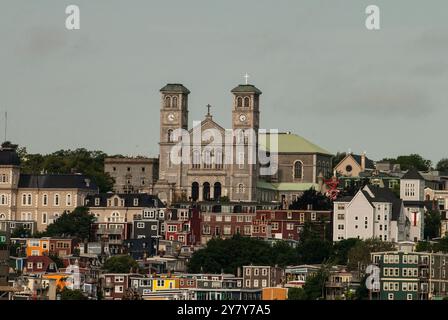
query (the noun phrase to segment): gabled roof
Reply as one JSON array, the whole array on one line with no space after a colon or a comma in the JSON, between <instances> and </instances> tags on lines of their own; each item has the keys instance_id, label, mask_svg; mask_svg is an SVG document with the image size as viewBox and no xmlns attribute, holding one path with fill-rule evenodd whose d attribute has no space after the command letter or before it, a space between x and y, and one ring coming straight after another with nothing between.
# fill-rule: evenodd
<instances>
[{"instance_id":1,"label":"gabled roof","mask_svg":"<svg viewBox=\"0 0 448 320\"><path fill-rule=\"evenodd\" d=\"M302 137L298 135L290 133L277 133L279 134L271 133L260 133L258 138L260 146L263 150L267 151L272 152L271 139L278 138L278 153L318 153L327 155L331 155L331 153L324 149L316 145Z\"/></svg>"},{"instance_id":2,"label":"gabled roof","mask_svg":"<svg viewBox=\"0 0 448 320\"><path fill-rule=\"evenodd\" d=\"M47 256L30 256L26 258L27 263L30 262L34 263L33 264L33 271L38 272L36 271L40 271L44 272L48 271L51 264L53 264L56 268L56 265L52 259ZM40 268L38 269L36 264L40 262L41 264L42 262L42 268ZM32 270L27 270L30 271Z\"/></svg>"},{"instance_id":3,"label":"gabled roof","mask_svg":"<svg viewBox=\"0 0 448 320\"><path fill-rule=\"evenodd\" d=\"M410 168L401 178L401 179L414 180L425 180L422 176L417 169L413 168Z\"/></svg>"},{"instance_id":4,"label":"gabled roof","mask_svg":"<svg viewBox=\"0 0 448 320\"><path fill-rule=\"evenodd\" d=\"M374 162L367 157L365 157L365 168L368 169L375 169ZM350 154L355 161L361 166L362 155L361 157L361 155L351 154Z\"/></svg>"},{"instance_id":5,"label":"gabled roof","mask_svg":"<svg viewBox=\"0 0 448 320\"><path fill-rule=\"evenodd\" d=\"M398 220L401 212L401 208L403 201L396 196L389 188L383 187L383 188L376 186L370 185L366 185L363 190L361 190L372 205L375 202L387 202L392 204L392 220ZM367 187L369 191L370 190L373 195L373 197L366 191Z\"/></svg>"},{"instance_id":6,"label":"gabled roof","mask_svg":"<svg viewBox=\"0 0 448 320\"><path fill-rule=\"evenodd\" d=\"M98 190L97 185L89 178L83 175L75 174L42 174L44 175L36 174L21 174L19 181L19 188L30 188L35 189L39 188L44 189L79 189Z\"/></svg>"},{"instance_id":7,"label":"gabled roof","mask_svg":"<svg viewBox=\"0 0 448 320\"><path fill-rule=\"evenodd\" d=\"M99 194L86 196L86 206L91 207L107 207L107 200L113 197L117 196L121 199L125 199L125 207L146 207L151 208L153 207L164 208L165 206L160 199L156 196L144 193L126 194L103 193ZM95 206L95 199L100 199L99 204ZM134 204L134 199L138 199L138 205L136 206Z\"/></svg>"}]
</instances>

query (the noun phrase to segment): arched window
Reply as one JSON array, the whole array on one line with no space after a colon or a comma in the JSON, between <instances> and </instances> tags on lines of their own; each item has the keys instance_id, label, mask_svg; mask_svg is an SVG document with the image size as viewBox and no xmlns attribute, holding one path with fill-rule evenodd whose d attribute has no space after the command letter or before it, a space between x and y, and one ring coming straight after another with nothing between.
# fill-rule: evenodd
<instances>
[{"instance_id":1,"label":"arched window","mask_svg":"<svg viewBox=\"0 0 448 320\"><path fill-rule=\"evenodd\" d=\"M169 142L173 142L173 130L171 129L169 129L167 133L167 141Z\"/></svg>"},{"instance_id":2,"label":"arched window","mask_svg":"<svg viewBox=\"0 0 448 320\"><path fill-rule=\"evenodd\" d=\"M237 107L242 107L243 105L243 98L241 97L237 97Z\"/></svg>"},{"instance_id":3,"label":"arched window","mask_svg":"<svg viewBox=\"0 0 448 320\"><path fill-rule=\"evenodd\" d=\"M57 193L54 197L54 204L55 206L59 206L60 200L60 198L58 194Z\"/></svg>"},{"instance_id":4,"label":"arched window","mask_svg":"<svg viewBox=\"0 0 448 320\"><path fill-rule=\"evenodd\" d=\"M31 205L32 205L32 195L30 194L28 194L28 203L26 204Z\"/></svg>"},{"instance_id":5,"label":"arched window","mask_svg":"<svg viewBox=\"0 0 448 320\"><path fill-rule=\"evenodd\" d=\"M240 193L241 194L245 192L244 184L241 183L239 184L238 185L237 193Z\"/></svg>"},{"instance_id":6,"label":"arched window","mask_svg":"<svg viewBox=\"0 0 448 320\"><path fill-rule=\"evenodd\" d=\"M111 214L110 221L111 222L121 222L121 220L120 213L118 212L114 212Z\"/></svg>"},{"instance_id":7,"label":"arched window","mask_svg":"<svg viewBox=\"0 0 448 320\"><path fill-rule=\"evenodd\" d=\"M250 98L249 97L245 97L244 100L244 107L249 107L250 105Z\"/></svg>"},{"instance_id":8,"label":"arched window","mask_svg":"<svg viewBox=\"0 0 448 320\"><path fill-rule=\"evenodd\" d=\"M26 205L27 203L27 196L28 195L24 194L22 196L22 205Z\"/></svg>"},{"instance_id":9,"label":"arched window","mask_svg":"<svg viewBox=\"0 0 448 320\"><path fill-rule=\"evenodd\" d=\"M298 160L294 162L294 178L297 179L302 179L303 175L303 165L301 161L299 160Z\"/></svg>"},{"instance_id":10,"label":"arched window","mask_svg":"<svg viewBox=\"0 0 448 320\"><path fill-rule=\"evenodd\" d=\"M192 167L197 169L200 168L201 160L201 154L199 150L194 150L193 153L193 160Z\"/></svg>"},{"instance_id":11,"label":"arched window","mask_svg":"<svg viewBox=\"0 0 448 320\"><path fill-rule=\"evenodd\" d=\"M45 194L43 196L43 205L46 206L48 205L48 196L49 195Z\"/></svg>"},{"instance_id":12,"label":"arched window","mask_svg":"<svg viewBox=\"0 0 448 320\"><path fill-rule=\"evenodd\" d=\"M211 150L205 150L204 153L204 168L208 169L212 168L212 161Z\"/></svg>"},{"instance_id":13,"label":"arched window","mask_svg":"<svg viewBox=\"0 0 448 320\"><path fill-rule=\"evenodd\" d=\"M7 205L7 196L5 195L1 195L0 200L0 204L3 205Z\"/></svg>"},{"instance_id":14,"label":"arched window","mask_svg":"<svg viewBox=\"0 0 448 320\"><path fill-rule=\"evenodd\" d=\"M171 107L171 97L167 96L166 98L165 96L165 106L167 107Z\"/></svg>"},{"instance_id":15,"label":"arched window","mask_svg":"<svg viewBox=\"0 0 448 320\"><path fill-rule=\"evenodd\" d=\"M215 161L215 168L218 169L222 169L223 167L223 158L222 151L221 149L217 149L216 152L214 159Z\"/></svg>"},{"instance_id":16,"label":"arched window","mask_svg":"<svg viewBox=\"0 0 448 320\"><path fill-rule=\"evenodd\" d=\"M114 198L114 206L117 207L119 206L119 199L118 198Z\"/></svg>"},{"instance_id":17,"label":"arched window","mask_svg":"<svg viewBox=\"0 0 448 320\"><path fill-rule=\"evenodd\" d=\"M203 185L203 200L205 201L210 200L210 183L206 182Z\"/></svg>"},{"instance_id":18,"label":"arched window","mask_svg":"<svg viewBox=\"0 0 448 320\"><path fill-rule=\"evenodd\" d=\"M71 206L72 205L71 202L71 194L67 194L66 197L66 204L67 206Z\"/></svg>"},{"instance_id":19,"label":"arched window","mask_svg":"<svg viewBox=\"0 0 448 320\"><path fill-rule=\"evenodd\" d=\"M199 183L197 182L193 182L192 184L191 197L193 201L197 201L199 197Z\"/></svg>"},{"instance_id":20,"label":"arched window","mask_svg":"<svg viewBox=\"0 0 448 320\"><path fill-rule=\"evenodd\" d=\"M221 196L221 184L220 182L216 182L214 185L213 197L215 200L219 200Z\"/></svg>"},{"instance_id":21,"label":"arched window","mask_svg":"<svg viewBox=\"0 0 448 320\"><path fill-rule=\"evenodd\" d=\"M172 107L175 108L177 107L177 103L178 101L177 97L173 97L172 100Z\"/></svg>"},{"instance_id":22,"label":"arched window","mask_svg":"<svg viewBox=\"0 0 448 320\"><path fill-rule=\"evenodd\" d=\"M6 220L6 215L2 213L0 215L0 220Z\"/></svg>"}]
</instances>

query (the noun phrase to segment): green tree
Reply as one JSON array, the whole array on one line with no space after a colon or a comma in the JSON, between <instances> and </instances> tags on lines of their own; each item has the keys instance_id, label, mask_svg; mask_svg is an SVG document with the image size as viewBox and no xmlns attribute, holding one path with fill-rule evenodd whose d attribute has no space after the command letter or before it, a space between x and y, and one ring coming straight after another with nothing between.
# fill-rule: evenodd
<instances>
[{"instance_id":1,"label":"green tree","mask_svg":"<svg viewBox=\"0 0 448 320\"><path fill-rule=\"evenodd\" d=\"M340 241L334 243L333 248L333 254L331 259L334 264L341 265L346 265L348 260L348 255L350 250L361 242L363 242L359 239L355 238L350 238L348 239L344 239Z\"/></svg>"},{"instance_id":2,"label":"green tree","mask_svg":"<svg viewBox=\"0 0 448 320\"><path fill-rule=\"evenodd\" d=\"M425 214L424 227L424 238L427 239L431 239L436 238L440 236L441 220L441 215L439 211L435 210L430 210Z\"/></svg>"},{"instance_id":3,"label":"green tree","mask_svg":"<svg viewBox=\"0 0 448 320\"><path fill-rule=\"evenodd\" d=\"M89 213L88 208L84 207L78 207L70 213L65 212L53 223L48 226L45 232L45 236L70 236L75 237L81 240L89 239L90 234L91 230L91 226L95 219L95 217Z\"/></svg>"},{"instance_id":4,"label":"green tree","mask_svg":"<svg viewBox=\"0 0 448 320\"><path fill-rule=\"evenodd\" d=\"M367 288L366 283L368 276L369 275L365 275L361 278L359 287L356 289L355 296L355 300L368 300L369 298L369 291Z\"/></svg>"},{"instance_id":5,"label":"green tree","mask_svg":"<svg viewBox=\"0 0 448 320\"><path fill-rule=\"evenodd\" d=\"M310 204L314 210L328 210L332 208L332 204L328 197L317 191L313 188L309 188L311 189L305 191L299 198L290 205L290 209L295 210L307 210Z\"/></svg>"},{"instance_id":6,"label":"green tree","mask_svg":"<svg viewBox=\"0 0 448 320\"><path fill-rule=\"evenodd\" d=\"M107 259L104 264L103 263L102 269L110 273L127 273L132 272L130 271L135 272L139 270L139 266L138 264L131 256L127 255L116 255L118 256L113 256Z\"/></svg>"},{"instance_id":7,"label":"green tree","mask_svg":"<svg viewBox=\"0 0 448 320\"><path fill-rule=\"evenodd\" d=\"M17 227L12 231L11 236L13 238L28 238L32 236L31 231L30 229L25 228L21 225L22 226Z\"/></svg>"},{"instance_id":8,"label":"green tree","mask_svg":"<svg viewBox=\"0 0 448 320\"><path fill-rule=\"evenodd\" d=\"M381 161L388 161L395 164L400 164L400 168L405 171L414 168L421 171L426 171L430 169L433 163L429 160L425 159L420 155L416 154L411 154L409 155L402 155L397 157L396 159L392 158L386 158Z\"/></svg>"},{"instance_id":9,"label":"green tree","mask_svg":"<svg viewBox=\"0 0 448 320\"><path fill-rule=\"evenodd\" d=\"M304 292L307 300L316 300L325 299L325 283L328 279L329 275L328 266L324 265L316 273L308 277L303 287Z\"/></svg>"},{"instance_id":10,"label":"green tree","mask_svg":"<svg viewBox=\"0 0 448 320\"><path fill-rule=\"evenodd\" d=\"M428 241L419 241L416 246L416 251L419 252L431 252L432 250L432 246L430 242Z\"/></svg>"},{"instance_id":11,"label":"green tree","mask_svg":"<svg viewBox=\"0 0 448 320\"><path fill-rule=\"evenodd\" d=\"M289 288L288 291L288 300L307 300L307 298L305 292L303 288Z\"/></svg>"},{"instance_id":12,"label":"green tree","mask_svg":"<svg viewBox=\"0 0 448 320\"><path fill-rule=\"evenodd\" d=\"M74 150L60 150L48 155L34 154L28 154L25 148L20 148L19 156L20 156L22 164L22 172L24 173L35 174L43 172L57 174L82 173L89 177L94 182L98 185L100 192L104 192L111 191L113 186L114 181L108 174L104 172L104 159L108 156L104 152L98 151L88 151L82 148Z\"/></svg>"},{"instance_id":13,"label":"green tree","mask_svg":"<svg viewBox=\"0 0 448 320\"><path fill-rule=\"evenodd\" d=\"M436 170L441 171L448 171L448 158L443 158L437 163L436 168Z\"/></svg>"},{"instance_id":14,"label":"green tree","mask_svg":"<svg viewBox=\"0 0 448 320\"><path fill-rule=\"evenodd\" d=\"M88 299L83 293L81 290L73 290L69 289L66 287L60 291L61 299L62 300L86 300Z\"/></svg>"},{"instance_id":15,"label":"green tree","mask_svg":"<svg viewBox=\"0 0 448 320\"><path fill-rule=\"evenodd\" d=\"M349 270L363 270L370 263L371 259L370 255L372 252L391 251L395 251L396 249L393 243L379 240L378 238L371 238L360 242L350 249L348 253L347 266Z\"/></svg>"},{"instance_id":16,"label":"green tree","mask_svg":"<svg viewBox=\"0 0 448 320\"><path fill-rule=\"evenodd\" d=\"M188 266L188 271L194 273L205 272L214 273L218 273L222 272L235 274L237 269L245 265L256 264L273 265L277 264L281 266L297 262L297 258L296 251L288 246L286 243L278 242L271 246L268 242L254 238L244 237L240 235L236 235L229 239L225 239L215 238L210 240L205 248L195 251L190 260Z\"/></svg>"},{"instance_id":17,"label":"green tree","mask_svg":"<svg viewBox=\"0 0 448 320\"><path fill-rule=\"evenodd\" d=\"M297 247L298 257L298 262L301 264L318 264L326 262L332 255L333 247L331 242L317 238L312 238L299 243Z\"/></svg>"},{"instance_id":18,"label":"green tree","mask_svg":"<svg viewBox=\"0 0 448 320\"><path fill-rule=\"evenodd\" d=\"M433 244L432 247L434 252L439 252L448 253L448 237L445 236Z\"/></svg>"}]
</instances>

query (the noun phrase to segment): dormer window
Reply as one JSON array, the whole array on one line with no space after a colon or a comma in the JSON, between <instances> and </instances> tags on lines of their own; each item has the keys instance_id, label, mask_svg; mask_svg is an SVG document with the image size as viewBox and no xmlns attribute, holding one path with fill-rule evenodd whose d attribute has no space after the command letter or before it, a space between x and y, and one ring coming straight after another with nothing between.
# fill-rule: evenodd
<instances>
[{"instance_id":1,"label":"dormer window","mask_svg":"<svg viewBox=\"0 0 448 320\"><path fill-rule=\"evenodd\" d=\"M134 198L133 202L134 204L134 206L138 206L139 202L139 199L138 198Z\"/></svg>"},{"instance_id":2,"label":"dormer window","mask_svg":"<svg viewBox=\"0 0 448 320\"><path fill-rule=\"evenodd\" d=\"M95 198L95 206L99 206L100 204L100 198Z\"/></svg>"}]
</instances>

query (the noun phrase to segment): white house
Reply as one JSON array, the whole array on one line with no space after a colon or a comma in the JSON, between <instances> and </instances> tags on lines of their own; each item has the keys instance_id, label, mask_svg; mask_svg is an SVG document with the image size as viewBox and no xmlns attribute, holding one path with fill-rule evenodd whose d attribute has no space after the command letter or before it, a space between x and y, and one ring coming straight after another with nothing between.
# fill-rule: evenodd
<instances>
[{"instance_id":1,"label":"white house","mask_svg":"<svg viewBox=\"0 0 448 320\"><path fill-rule=\"evenodd\" d=\"M334 201L333 240L338 241L345 239L352 238L366 239L371 238L379 238L380 240L396 242L406 240L406 218L403 203L390 189L367 185L356 193L355 196L342 198Z\"/></svg>"},{"instance_id":2,"label":"white house","mask_svg":"<svg viewBox=\"0 0 448 320\"><path fill-rule=\"evenodd\" d=\"M400 196L403 201L406 216L409 227L409 233L406 238L415 242L423 239L424 225L424 198L425 180L416 169L411 169L405 174L404 174L400 181Z\"/></svg>"}]
</instances>

